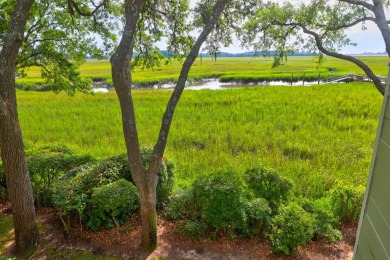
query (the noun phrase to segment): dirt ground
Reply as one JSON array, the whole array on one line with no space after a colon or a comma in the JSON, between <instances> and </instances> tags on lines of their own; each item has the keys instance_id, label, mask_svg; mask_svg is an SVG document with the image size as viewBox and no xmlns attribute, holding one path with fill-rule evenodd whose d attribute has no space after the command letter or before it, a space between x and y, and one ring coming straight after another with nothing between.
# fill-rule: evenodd
<instances>
[{"instance_id":1,"label":"dirt ground","mask_svg":"<svg viewBox=\"0 0 390 260\"><path fill-rule=\"evenodd\" d=\"M203 259L207 260L228 259L314 259L322 260L329 259L351 259L355 239L356 225L343 225L341 229L344 239L336 244L328 244L323 241L313 241L301 248L297 254L289 257L272 253L269 247L269 242L263 242L260 238L248 239L235 238L237 239L220 238L216 240L205 239L201 241L193 241L188 238L177 235L173 223L162 218L158 218L158 247L153 253L145 253L138 249L140 238L140 221L139 216L135 214L126 223L121 226L119 242L116 228L102 231L95 233L77 228L71 229L69 237L65 232L57 212L49 208L38 208L37 213L37 219L40 232L40 246L32 258L37 259L95 259L101 257L111 257L111 259ZM10 208L3 205L0 209L0 214L10 214ZM75 252L88 252L88 257L84 254L75 256ZM9 252L7 256L11 256L12 245L9 245Z\"/></svg>"}]
</instances>

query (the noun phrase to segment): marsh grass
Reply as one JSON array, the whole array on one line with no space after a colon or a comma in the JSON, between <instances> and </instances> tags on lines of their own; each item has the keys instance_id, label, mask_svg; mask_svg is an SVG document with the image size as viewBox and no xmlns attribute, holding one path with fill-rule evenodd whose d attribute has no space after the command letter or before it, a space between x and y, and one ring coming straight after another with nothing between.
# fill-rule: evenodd
<instances>
[{"instance_id":1,"label":"marsh grass","mask_svg":"<svg viewBox=\"0 0 390 260\"><path fill-rule=\"evenodd\" d=\"M272 69L272 59L261 57L255 57L251 58L218 58L216 62L212 62L210 58L197 59L191 69L189 76L189 80L198 80L204 78L221 78L222 81L232 81L253 82L267 80L283 80L290 81L292 77L295 80L301 80L305 77L306 80L317 80L318 77L323 78L351 73L363 74L362 70L352 63L329 57L326 58L324 63L319 66L316 65L313 57L289 57L287 63L276 68ZM135 84L147 85L162 84L168 82L175 82L179 75L181 67L181 63L174 61L168 64L163 64L159 67L148 69L134 68L133 73L133 80ZM105 79L108 84L112 84L111 73L111 66L109 60L87 60L80 69L80 72L83 77L94 79ZM383 56L373 57L358 57L371 67L375 73L383 76L387 75L387 71L388 57ZM17 84L29 87L33 85L45 84L41 76L40 68L34 67L25 71L27 75L27 77L17 79Z\"/></svg>"},{"instance_id":2,"label":"marsh grass","mask_svg":"<svg viewBox=\"0 0 390 260\"><path fill-rule=\"evenodd\" d=\"M193 180L195 176L224 169L241 173L246 169L262 164L273 168L295 183L296 193L300 196L319 197L332 187L336 179L357 184L364 184L368 174L382 97L371 83L351 83L339 85L318 85L307 87L263 87L220 90L185 91L176 110L169 137L166 155L175 162L177 169L177 185ZM69 145L81 152L100 158L104 158L125 152L119 105L115 93L101 93L93 95L77 94L73 98L63 94L28 92L18 91L20 119L25 141L29 143L60 143ZM139 135L142 146L152 147L157 138L161 118L171 91L161 90L133 90Z\"/></svg>"}]
</instances>

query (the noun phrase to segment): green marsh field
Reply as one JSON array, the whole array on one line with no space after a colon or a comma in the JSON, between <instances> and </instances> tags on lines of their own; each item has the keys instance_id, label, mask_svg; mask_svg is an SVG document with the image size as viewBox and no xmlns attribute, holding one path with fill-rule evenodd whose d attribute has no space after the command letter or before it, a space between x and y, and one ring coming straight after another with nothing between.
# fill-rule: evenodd
<instances>
[{"instance_id":1,"label":"green marsh field","mask_svg":"<svg viewBox=\"0 0 390 260\"><path fill-rule=\"evenodd\" d=\"M248 87L223 90L186 90L176 110L165 155L176 164L176 186L185 185L193 180L195 176L225 169L241 173L245 170L260 164L273 168L285 177L294 182L297 196L320 197L338 181L345 183L365 184L369 169L375 135L378 123L382 97L372 83L351 83L347 84L320 85L296 87ZM62 93L18 91L19 115L26 145L56 143L69 145L81 153L90 154L99 159L125 152L119 105L115 92L99 93L92 95L77 93L73 98ZM271 61L261 58L218 59L215 65L204 58L201 66L198 59L191 72L192 78L241 74L285 72L297 74L312 70L318 73L312 58L289 58L288 64L274 70L270 69ZM162 115L172 90L133 90L141 145L150 148L156 141ZM150 70L136 70L133 77L137 80L150 80L152 75L157 81L176 77L180 67L176 63ZM109 78L109 63L105 61L88 61L81 69L82 75L95 78ZM360 73L353 65L329 59L320 69L335 68L338 73ZM379 75L387 75L386 57L365 57Z\"/></svg>"},{"instance_id":2,"label":"green marsh field","mask_svg":"<svg viewBox=\"0 0 390 260\"><path fill-rule=\"evenodd\" d=\"M260 57L252 58L218 58L216 62L211 61L211 58L197 59L192 67L188 80L196 80L204 78L218 78L222 81L240 81L244 82L268 80L291 80L292 76L295 80L304 78L307 80L315 80L319 77L324 78L350 73L363 74L362 70L352 63L329 57L319 66L317 66L313 57L289 57L286 64L277 68L271 69L273 59ZM182 65L178 62L173 62L166 65L162 62L160 67L149 69L135 68L133 72L133 79L135 83L146 84L152 84L174 81L178 78L180 71ZM80 69L81 76L93 79L105 79L108 83L112 83L111 74L111 66L109 60L88 60ZM359 58L370 66L376 74L386 76L388 68L388 58L383 56L365 56ZM41 72L40 68L33 68L26 71L27 76L23 78L17 79L17 84L27 86L45 83L41 78Z\"/></svg>"}]
</instances>

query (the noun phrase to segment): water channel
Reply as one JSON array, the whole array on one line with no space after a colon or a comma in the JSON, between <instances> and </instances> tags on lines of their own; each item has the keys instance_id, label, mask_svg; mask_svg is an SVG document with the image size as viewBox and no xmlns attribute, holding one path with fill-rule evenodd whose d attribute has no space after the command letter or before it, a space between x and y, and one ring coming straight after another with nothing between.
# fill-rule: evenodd
<instances>
[{"instance_id":1,"label":"water channel","mask_svg":"<svg viewBox=\"0 0 390 260\"><path fill-rule=\"evenodd\" d=\"M247 87L266 86L304 86L317 85L319 81L304 81L306 82L300 81L295 82L279 81L267 81L255 83L249 83L225 82L221 82L217 79L208 79L198 82L191 82L186 84L185 90L201 90L205 89L216 90L222 90L226 89ZM173 89L175 86L174 82L169 84L155 85L150 88L145 89ZM93 88L93 92L97 93L100 92L109 92L108 88Z\"/></svg>"}]
</instances>

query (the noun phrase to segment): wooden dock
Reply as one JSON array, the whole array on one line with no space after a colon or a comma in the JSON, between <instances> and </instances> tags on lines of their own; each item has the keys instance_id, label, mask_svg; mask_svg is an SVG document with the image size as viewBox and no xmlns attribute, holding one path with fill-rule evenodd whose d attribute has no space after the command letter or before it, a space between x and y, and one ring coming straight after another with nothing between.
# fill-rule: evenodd
<instances>
[{"instance_id":1,"label":"wooden dock","mask_svg":"<svg viewBox=\"0 0 390 260\"><path fill-rule=\"evenodd\" d=\"M366 75L352 74L347 74L345 75L337 76L325 79L322 80L321 83L330 83L349 82L372 82L372 80L368 77ZM386 77L378 75L375 75L381 80L382 84L385 84L387 79Z\"/></svg>"}]
</instances>

